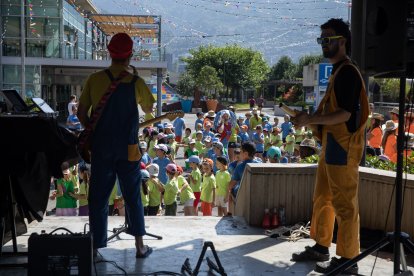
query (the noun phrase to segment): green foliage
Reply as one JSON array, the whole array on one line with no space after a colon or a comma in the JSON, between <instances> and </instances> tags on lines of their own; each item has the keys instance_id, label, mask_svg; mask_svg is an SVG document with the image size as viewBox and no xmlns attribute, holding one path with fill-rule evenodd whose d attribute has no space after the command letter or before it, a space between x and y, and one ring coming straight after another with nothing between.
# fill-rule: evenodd
<instances>
[{"instance_id":1,"label":"green foliage","mask_svg":"<svg viewBox=\"0 0 414 276\"><path fill-rule=\"evenodd\" d=\"M390 171L396 171L396 164L391 162L392 161L385 161L381 160L376 156L366 156L366 167L374 168L379 169ZM404 159L403 162L404 166L403 168L404 172L411 174L414 174L414 157L412 152L411 156L405 157L404 155Z\"/></svg>"},{"instance_id":2,"label":"green foliage","mask_svg":"<svg viewBox=\"0 0 414 276\"><path fill-rule=\"evenodd\" d=\"M282 56L276 64L272 67L269 75L269 79L274 80L281 80L283 79L288 80L292 80L295 78L295 74L297 70L296 66L293 62L290 57L286 56Z\"/></svg>"},{"instance_id":3,"label":"green foliage","mask_svg":"<svg viewBox=\"0 0 414 276\"><path fill-rule=\"evenodd\" d=\"M210 66L207 65L202 67L200 71L196 80L197 84L200 88L202 91L207 92L208 95L211 96L211 92L222 88L223 86L218 76L216 69Z\"/></svg>"},{"instance_id":4,"label":"green foliage","mask_svg":"<svg viewBox=\"0 0 414 276\"><path fill-rule=\"evenodd\" d=\"M229 90L243 88L253 87L255 88L260 87L261 83L264 81L269 70L268 66L261 53L253 50L240 47L236 45L229 45L222 47L210 46L200 46L199 48L190 50L192 57L185 58L182 60L188 63L187 72L197 80L204 66L211 66L217 71L217 76L223 85L229 87Z\"/></svg>"},{"instance_id":5,"label":"green foliage","mask_svg":"<svg viewBox=\"0 0 414 276\"><path fill-rule=\"evenodd\" d=\"M385 161L381 160L376 156L372 156L368 155L366 157L366 161L365 163L366 167L380 169L390 171L395 171L396 169L396 165L393 163L389 161Z\"/></svg>"},{"instance_id":6,"label":"green foliage","mask_svg":"<svg viewBox=\"0 0 414 276\"><path fill-rule=\"evenodd\" d=\"M187 73L185 73L181 75L178 81L176 88L180 95L185 96L193 96L194 94L195 85L195 81L193 77L189 74Z\"/></svg>"},{"instance_id":7,"label":"green foliage","mask_svg":"<svg viewBox=\"0 0 414 276\"><path fill-rule=\"evenodd\" d=\"M315 154L311 156L305 158L300 161L301 163L314 164L318 163L319 159L319 155Z\"/></svg>"},{"instance_id":8,"label":"green foliage","mask_svg":"<svg viewBox=\"0 0 414 276\"><path fill-rule=\"evenodd\" d=\"M306 56L302 56L299 60L299 62L297 66L297 70L295 76L297 78L303 78L303 67L312 64L317 64L321 62L323 58L323 56L321 55L304 55Z\"/></svg>"},{"instance_id":9,"label":"green foliage","mask_svg":"<svg viewBox=\"0 0 414 276\"><path fill-rule=\"evenodd\" d=\"M380 88L380 93L381 93L389 99L395 101L399 100L398 99L399 93L399 79L395 79L390 78L386 79L375 79L375 81L379 84Z\"/></svg>"},{"instance_id":10,"label":"green foliage","mask_svg":"<svg viewBox=\"0 0 414 276\"><path fill-rule=\"evenodd\" d=\"M376 156L371 156L367 155L366 158L366 167L384 170L391 171L396 171L396 164L393 163L389 161L385 161L381 160ZM404 171L410 174L414 174L414 156L412 155L405 159L404 160L404 164L406 164ZM318 163L319 159L319 155L313 155L311 156L301 160L301 163L313 164Z\"/></svg>"}]
</instances>

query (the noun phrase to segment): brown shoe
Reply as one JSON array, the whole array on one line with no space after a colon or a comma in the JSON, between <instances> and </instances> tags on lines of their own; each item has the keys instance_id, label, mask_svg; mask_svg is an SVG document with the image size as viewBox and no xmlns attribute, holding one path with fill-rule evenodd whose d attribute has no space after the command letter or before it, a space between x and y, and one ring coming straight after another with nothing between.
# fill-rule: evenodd
<instances>
[{"instance_id":1,"label":"brown shoe","mask_svg":"<svg viewBox=\"0 0 414 276\"><path fill-rule=\"evenodd\" d=\"M304 251L292 254L292 260L298 262L315 261L320 262L324 262L329 260L329 254L324 254L319 252L315 250L311 247L310 246L306 246Z\"/></svg>"}]
</instances>

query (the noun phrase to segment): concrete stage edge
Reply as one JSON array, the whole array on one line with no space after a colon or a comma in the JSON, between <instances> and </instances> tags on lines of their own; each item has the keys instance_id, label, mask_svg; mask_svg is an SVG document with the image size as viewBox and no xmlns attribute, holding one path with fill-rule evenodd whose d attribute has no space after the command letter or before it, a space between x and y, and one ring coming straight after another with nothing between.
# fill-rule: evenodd
<instances>
[{"instance_id":1,"label":"concrete stage edge","mask_svg":"<svg viewBox=\"0 0 414 276\"><path fill-rule=\"evenodd\" d=\"M229 218L207 217L146 217L147 232L162 236L164 240L158 240L145 236L145 242L155 250L148 259L135 259L134 239L126 234L121 234L119 240L115 239L109 243L107 248L99 250L106 260L113 261L126 270L129 275L136 275L164 270L173 271L179 273L186 258L189 258L193 268L195 267L203 245L204 241L212 241L224 268L228 275L315 275L313 263L295 263L290 260L292 253L302 250L306 245L313 245L313 241L309 239L303 239L296 242L291 242L270 238L264 235L262 229L252 227L247 225L243 218L237 217ZM78 217L46 217L43 222L30 224L28 234L18 237L19 250L27 252L27 243L30 233L44 231L49 232L59 227L65 227L74 232L82 232L89 219ZM393 275L392 254L381 253L374 271L374 275ZM123 274L109 263L97 264L98 275ZM370 275L375 256L370 256L359 263L361 275ZM22 269L0 269L0 275L26 275L28 270ZM123 223L124 217L109 217L109 230L117 227ZM206 261L203 261L200 275L208 275L208 267ZM12 251L11 241L3 247L5 251ZM331 255L335 254L335 244L331 248ZM214 260L210 250L206 255ZM410 269L413 270L413 262L409 260Z\"/></svg>"}]
</instances>

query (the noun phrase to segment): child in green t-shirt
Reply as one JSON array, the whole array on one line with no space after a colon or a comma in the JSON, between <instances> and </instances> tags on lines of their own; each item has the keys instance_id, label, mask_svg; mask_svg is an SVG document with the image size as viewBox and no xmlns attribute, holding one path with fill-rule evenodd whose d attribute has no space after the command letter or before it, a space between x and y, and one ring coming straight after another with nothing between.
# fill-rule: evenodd
<instances>
[{"instance_id":1,"label":"child in green t-shirt","mask_svg":"<svg viewBox=\"0 0 414 276\"><path fill-rule=\"evenodd\" d=\"M211 216L212 214L212 210L215 200L215 196L216 182L215 177L213 173L213 160L209 159L210 158L205 158L203 161L202 165L203 173L204 171L202 186L200 200L201 198L201 207L203 214L203 216Z\"/></svg>"},{"instance_id":2,"label":"child in green t-shirt","mask_svg":"<svg viewBox=\"0 0 414 276\"><path fill-rule=\"evenodd\" d=\"M196 139L195 148L198 152L200 157L201 153L202 154L205 147L205 146L202 140L203 139L203 135L202 131L197 131L196 135Z\"/></svg>"},{"instance_id":3,"label":"child in green t-shirt","mask_svg":"<svg viewBox=\"0 0 414 276\"><path fill-rule=\"evenodd\" d=\"M189 147L185 152L184 157L187 158L188 158L195 155L198 156L199 156L199 153L195 148L196 141L193 138L189 143ZM186 170L187 172L190 168L188 163L186 161Z\"/></svg>"},{"instance_id":4,"label":"child in green t-shirt","mask_svg":"<svg viewBox=\"0 0 414 276\"><path fill-rule=\"evenodd\" d=\"M286 142L284 148L284 149L289 155L293 155L294 154L295 146L295 142L294 129L291 128L289 131L289 133L286 137Z\"/></svg>"},{"instance_id":5,"label":"child in green t-shirt","mask_svg":"<svg viewBox=\"0 0 414 276\"><path fill-rule=\"evenodd\" d=\"M198 216L198 204L200 200L201 190L202 175L200 169L199 170L200 158L197 156L191 156L190 158L186 160L186 164L187 162L191 168L191 173L188 177L190 186L191 187L194 194L195 198L193 205L194 211L194 215Z\"/></svg>"},{"instance_id":6,"label":"child in green t-shirt","mask_svg":"<svg viewBox=\"0 0 414 276\"><path fill-rule=\"evenodd\" d=\"M75 197L75 184L71 178L71 174L69 168L62 168L63 178L57 179L56 208L56 216L76 216L77 201Z\"/></svg>"},{"instance_id":7,"label":"child in green t-shirt","mask_svg":"<svg viewBox=\"0 0 414 276\"><path fill-rule=\"evenodd\" d=\"M181 175L183 172L183 170L181 166L177 166L177 172L176 174L180 196L180 201L184 206L184 215L187 216L194 216L194 208L193 206L195 197L193 191L185 178Z\"/></svg>"},{"instance_id":8,"label":"child in green t-shirt","mask_svg":"<svg viewBox=\"0 0 414 276\"><path fill-rule=\"evenodd\" d=\"M229 195L229 184L231 180L231 176L227 169L227 165L228 163L226 158L219 156L216 161L216 165L218 169L215 176L216 181L217 189L215 200L215 204L218 208L218 217L222 216L227 215L227 206Z\"/></svg>"},{"instance_id":9,"label":"child in green t-shirt","mask_svg":"<svg viewBox=\"0 0 414 276\"><path fill-rule=\"evenodd\" d=\"M164 185L164 196L165 212L165 216L176 216L177 210L177 203L176 198L179 190L178 186L178 182L176 177L175 175L177 171L177 166L171 163L166 166L166 171L168 178L166 185Z\"/></svg>"},{"instance_id":10,"label":"child in green t-shirt","mask_svg":"<svg viewBox=\"0 0 414 276\"><path fill-rule=\"evenodd\" d=\"M159 166L156 164L151 164L146 168L150 176L149 180L147 181L148 193L149 202L148 205L148 216L157 216L158 213L160 208L161 200L161 194L164 190L163 184L162 184L158 178L159 170Z\"/></svg>"},{"instance_id":11,"label":"child in green t-shirt","mask_svg":"<svg viewBox=\"0 0 414 276\"><path fill-rule=\"evenodd\" d=\"M88 216L89 214L88 201L89 183L90 175L88 168L86 166L82 166L81 168L80 166L80 177L82 181L80 184L79 191L75 196L79 201L79 209L78 216Z\"/></svg>"}]
</instances>

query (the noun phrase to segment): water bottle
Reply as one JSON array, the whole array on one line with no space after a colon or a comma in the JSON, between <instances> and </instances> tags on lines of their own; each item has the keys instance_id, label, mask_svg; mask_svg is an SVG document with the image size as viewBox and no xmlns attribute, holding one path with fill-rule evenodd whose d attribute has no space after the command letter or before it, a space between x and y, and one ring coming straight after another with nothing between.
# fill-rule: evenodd
<instances>
[{"instance_id":1,"label":"water bottle","mask_svg":"<svg viewBox=\"0 0 414 276\"><path fill-rule=\"evenodd\" d=\"M279 215L278 217L278 212L277 208L274 208L273 210L272 217L271 226L273 229L278 227L280 224Z\"/></svg>"},{"instance_id":2,"label":"water bottle","mask_svg":"<svg viewBox=\"0 0 414 276\"><path fill-rule=\"evenodd\" d=\"M262 221L262 227L265 229L270 229L271 225L269 209L265 209L265 213Z\"/></svg>"},{"instance_id":3,"label":"water bottle","mask_svg":"<svg viewBox=\"0 0 414 276\"><path fill-rule=\"evenodd\" d=\"M285 208L282 204L279 208L279 215L280 221L280 225L286 225L286 221Z\"/></svg>"}]
</instances>

